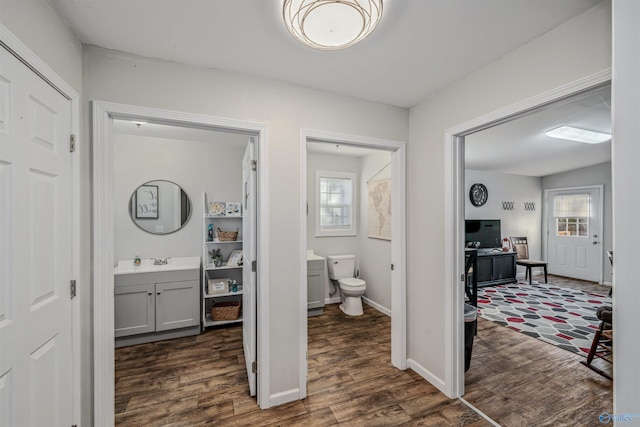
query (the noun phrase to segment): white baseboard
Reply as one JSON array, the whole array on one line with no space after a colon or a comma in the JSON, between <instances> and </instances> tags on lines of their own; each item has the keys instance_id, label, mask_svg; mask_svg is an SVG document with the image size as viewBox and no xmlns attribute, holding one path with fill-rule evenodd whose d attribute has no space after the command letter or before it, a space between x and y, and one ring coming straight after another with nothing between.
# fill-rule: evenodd
<instances>
[{"instance_id":1,"label":"white baseboard","mask_svg":"<svg viewBox=\"0 0 640 427\"><path fill-rule=\"evenodd\" d=\"M325 304L330 304L341 303L342 301L340 296L335 297L325 298Z\"/></svg>"},{"instance_id":2,"label":"white baseboard","mask_svg":"<svg viewBox=\"0 0 640 427\"><path fill-rule=\"evenodd\" d=\"M362 297L363 302L381 312L389 317L391 317L391 310L390 310L375 302L366 297Z\"/></svg>"},{"instance_id":3,"label":"white baseboard","mask_svg":"<svg viewBox=\"0 0 640 427\"><path fill-rule=\"evenodd\" d=\"M269 407L272 407L284 404L290 402L300 400L300 388L296 388L270 395L269 402Z\"/></svg>"},{"instance_id":4,"label":"white baseboard","mask_svg":"<svg viewBox=\"0 0 640 427\"><path fill-rule=\"evenodd\" d=\"M446 395L446 391L445 382L441 379L436 376L427 369L414 360L409 358L407 361L407 367L415 372L439 390Z\"/></svg>"}]
</instances>

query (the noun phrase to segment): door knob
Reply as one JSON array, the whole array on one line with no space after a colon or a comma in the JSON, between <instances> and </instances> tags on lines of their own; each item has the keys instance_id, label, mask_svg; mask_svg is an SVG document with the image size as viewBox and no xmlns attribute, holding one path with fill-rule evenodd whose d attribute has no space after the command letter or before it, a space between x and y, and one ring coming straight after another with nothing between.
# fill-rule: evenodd
<instances>
[{"instance_id":1,"label":"door knob","mask_svg":"<svg viewBox=\"0 0 640 427\"><path fill-rule=\"evenodd\" d=\"M595 241L591 243L594 245L597 245L598 243L599 242Z\"/></svg>"}]
</instances>

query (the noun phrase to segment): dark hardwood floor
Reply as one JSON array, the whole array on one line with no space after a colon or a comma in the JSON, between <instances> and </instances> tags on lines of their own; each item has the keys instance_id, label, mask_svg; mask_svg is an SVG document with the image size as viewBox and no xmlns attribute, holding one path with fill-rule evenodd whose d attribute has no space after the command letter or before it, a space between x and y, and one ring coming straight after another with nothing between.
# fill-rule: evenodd
<instances>
[{"instance_id":1,"label":"dark hardwood floor","mask_svg":"<svg viewBox=\"0 0 640 427\"><path fill-rule=\"evenodd\" d=\"M242 348L240 327L210 330L198 336L116 349L116 426L189 426L204 425L229 426L297 425L313 426L350 425L373 426L422 425L491 426L488 422L461 401L449 399L413 371L401 371L392 367L390 361L390 318L366 305L363 317L349 317L343 314L336 305L328 305L323 316L309 318L308 373L308 397L303 400L260 411L254 398L249 397Z\"/></svg>"},{"instance_id":2,"label":"dark hardwood floor","mask_svg":"<svg viewBox=\"0 0 640 427\"><path fill-rule=\"evenodd\" d=\"M489 422L460 400L448 398L412 371L400 371L392 367L390 361L390 318L365 305L365 315L358 317L347 317L334 305L328 305L323 316L309 318L308 398L263 411L259 409L254 398L249 397L242 348L241 327L237 326L207 331L197 336L116 349L115 411L117 426L196 426L201 425L234 426L292 425L321 426L341 425L366 426L419 425L432 426L491 426ZM503 426L574 425L598 425L597 415L604 411L612 412L611 383L578 363L580 357L519 333L480 319L470 370L466 373L467 391L465 399Z\"/></svg>"},{"instance_id":3,"label":"dark hardwood floor","mask_svg":"<svg viewBox=\"0 0 640 427\"><path fill-rule=\"evenodd\" d=\"M575 289L606 296L609 292L612 286L597 284L599 283L553 275L548 275L548 284L562 287ZM538 282L544 284L544 274L533 274L533 280Z\"/></svg>"},{"instance_id":4,"label":"dark hardwood floor","mask_svg":"<svg viewBox=\"0 0 640 427\"><path fill-rule=\"evenodd\" d=\"M597 417L603 412L613 413L612 382L580 364L583 357L484 319L478 319L478 333L474 339L471 366L465 377L465 400L503 426L595 426L602 425ZM549 284L606 295L611 287L591 282L549 275ZM604 363L597 365L610 372L611 365ZM544 275L534 275L533 279L543 283Z\"/></svg>"}]
</instances>

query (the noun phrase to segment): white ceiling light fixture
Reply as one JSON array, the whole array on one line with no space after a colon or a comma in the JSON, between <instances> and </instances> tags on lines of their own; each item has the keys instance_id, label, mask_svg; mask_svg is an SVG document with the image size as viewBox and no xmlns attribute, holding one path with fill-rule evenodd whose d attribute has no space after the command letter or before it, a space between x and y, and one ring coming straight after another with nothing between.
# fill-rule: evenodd
<instances>
[{"instance_id":1,"label":"white ceiling light fixture","mask_svg":"<svg viewBox=\"0 0 640 427\"><path fill-rule=\"evenodd\" d=\"M366 38L377 26L382 14L382 0L283 0L283 19L288 30L294 37L313 48L321 50L340 50L354 45Z\"/></svg>"},{"instance_id":2,"label":"white ceiling light fixture","mask_svg":"<svg viewBox=\"0 0 640 427\"><path fill-rule=\"evenodd\" d=\"M553 138L562 139L585 143L592 144L596 144L605 142L611 140L611 135L609 134L568 126L561 126L546 132L546 135Z\"/></svg>"}]
</instances>

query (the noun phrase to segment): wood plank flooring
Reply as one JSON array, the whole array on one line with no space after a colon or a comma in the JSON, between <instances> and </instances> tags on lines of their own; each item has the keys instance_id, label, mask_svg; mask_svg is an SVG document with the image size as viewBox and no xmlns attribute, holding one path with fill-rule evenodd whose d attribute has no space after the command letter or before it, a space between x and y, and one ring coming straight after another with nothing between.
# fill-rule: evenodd
<instances>
[{"instance_id":1,"label":"wood plank flooring","mask_svg":"<svg viewBox=\"0 0 640 427\"><path fill-rule=\"evenodd\" d=\"M309 319L308 398L263 411L259 409L254 398L249 397L242 349L241 326L210 330L198 336L116 349L115 420L117 426L194 426L205 425L228 426L298 425L313 426L384 426L407 425L444 426L488 426L492 425L458 399L449 399L411 370L400 371L392 367L390 361L390 318L365 305L365 315L356 318L345 316L336 305L328 305L323 315ZM603 411L612 412L611 382L579 364L580 357L501 326L479 319L479 333L475 338L471 367L466 376L466 400L504 426L563 425L598 425L597 416Z\"/></svg>"},{"instance_id":2,"label":"wood plank flooring","mask_svg":"<svg viewBox=\"0 0 640 427\"><path fill-rule=\"evenodd\" d=\"M116 349L116 426L196 426L200 425L237 426L292 425L321 426L342 425L346 426L447 425L482 427L492 425L458 399L448 398L412 371L401 371L392 367L390 361L390 318L366 305L364 316L346 317L336 305L328 305L323 315L309 319L308 372L308 398L263 411L259 409L254 398L249 397L242 348L240 327L209 330L198 336Z\"/></svg>"},{"instance_id":3,"label":"wood plank flooring","mask_svg":"<svg viewBox=\"0 0 640 427\"><path fill-rule=\"evenodd\" d=\"M484 319L478 319L478 333L474 340L471 365L465 376L465 399L494 420L504 426L593 426L602 425L597 417L603 412L613 413L612 382L585 367L579 363L583 357ZM549 275L549 284L606 295L611 287L590 282ZM533 279L543 283L544 275L534 275ZM610 370L611 364L603 368Z\"/></svg>"}]
</instances>

